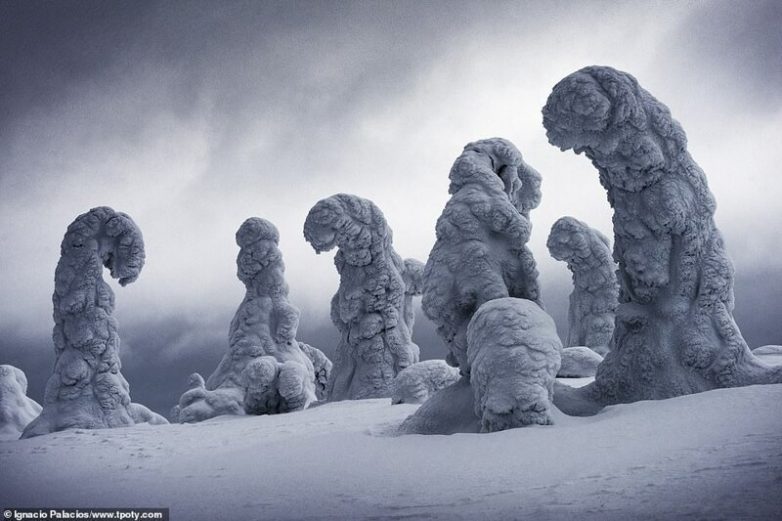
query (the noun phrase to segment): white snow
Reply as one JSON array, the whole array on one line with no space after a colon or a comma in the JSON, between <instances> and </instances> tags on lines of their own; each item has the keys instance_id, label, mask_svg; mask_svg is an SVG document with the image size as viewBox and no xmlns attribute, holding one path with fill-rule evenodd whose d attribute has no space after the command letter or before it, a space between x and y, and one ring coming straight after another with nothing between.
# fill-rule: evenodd
<instances>
[{"instance_id":1,"label":"white snow","mask_svg":"<svg viewBox=\"0 0 782 521\"><path fill-rule=\"evenodd\" d=\"M391 405L388 399L335 402L286 415L221 417L195 424L139 425L118 429L70 430L25 440L0 442L0 505L93 506L141 506L170 507L172 520L401 519L473 520L477 519L588 520L700 519L761 520L782 519L782 384L717 390L665 400L610 406L594 417L574 418L553 410L555 425L530 427L489 434L428 435L388 435L417 405Z\"/></svg>"}]
</instances>

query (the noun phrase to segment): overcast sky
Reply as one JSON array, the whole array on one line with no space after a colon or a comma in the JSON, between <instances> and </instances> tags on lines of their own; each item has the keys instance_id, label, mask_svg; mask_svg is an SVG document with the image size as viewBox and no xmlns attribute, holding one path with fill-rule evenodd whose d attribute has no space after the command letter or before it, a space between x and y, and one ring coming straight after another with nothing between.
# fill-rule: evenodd
<instances>
[{"instance_id":1,"label":"overcast sky","mask_svg":"<svg viewBox=\"0 0 782 521\"><path fill-rule=\"evenodd\" d=\"M561 215L573 215L612 236L609 207L595 171L586 159L547 145L540 110L555 82L587 64L610 65L634 74L644 87L669 106L688 134L692 156L704 169L718 203L717 220L737 269L737 320L750 344L782 343L782 245L780 238L782 187L782 2L359 2L44 2L0 1L0 363L13 363L29 373L31 395L39 399L53 361L51 297L60 241L69 222L92 206L107 205L131 215L145 234L148 263L136 284L116 290L124 370L134 398L164 412L176 401L190 371L211 372L226 348L228 323L245 290L235 276L235 230L249 215L267 218L279 227L292 301L304 311L299 338L332 354L337 335L328 321L328 304L339 283L330 253L317 256L301 236L308 209L319 199L343 191L375 200L392 228L398 253L425 261L434 240L434 224L447 199L448 169L467 141L494 136L508 137L543 175L543 203L532 213L533 235L530 245L539 263L544 300L564 335L569 272L549 257L544 245L550 225ZM445 355L429 324L420 316L416 338L427 357Z\"/></svg>"}]
</instances>

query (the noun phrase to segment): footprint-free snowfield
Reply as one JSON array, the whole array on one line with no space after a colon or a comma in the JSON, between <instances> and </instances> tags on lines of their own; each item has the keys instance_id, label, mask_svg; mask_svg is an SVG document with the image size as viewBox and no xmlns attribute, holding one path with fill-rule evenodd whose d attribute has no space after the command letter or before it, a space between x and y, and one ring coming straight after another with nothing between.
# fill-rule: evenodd
<instances>
[{"instance_id":1,"label":"footprint-free snowfield","mask_svg":"<svg viewBox=\"0 0 782 521\"><path fill-rule=\"evenodd\" d=\"M555 426L518 429L489 434L459 434L448 436L394 435L394 427L418 407L414 405L392 405L385 399L338 402L284 415L252 417L222 417L200 423L156 426L142 425L118 429L66 431L31 439L0 443L0 504L9 507L45 503L49 506L143 506L169 508L172 520L343 520L348 519L535 520L769 520L782 518L782 385L765 385L712 391L673 399L612 406L592 418L573 418L554 411Z\"/></svg>"}]
</instances>

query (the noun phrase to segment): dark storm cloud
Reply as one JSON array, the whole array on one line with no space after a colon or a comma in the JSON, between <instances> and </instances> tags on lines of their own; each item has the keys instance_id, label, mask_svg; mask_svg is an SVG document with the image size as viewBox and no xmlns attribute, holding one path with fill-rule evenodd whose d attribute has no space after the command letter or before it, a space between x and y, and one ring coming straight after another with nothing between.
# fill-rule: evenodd
<instances>
[{"instance_id":1,"label":"dark storm cloud","mask_svg":"<svg viewBox=\"0 0 782 521\"><path fill-rule=\"evenodd\" d=\"M99 85L108 90L120 90L126 81L139 81L159 75L159 89L139 107L144 111L171 111L178 117L188 119L207 105L215 132L211 155L220 160L226 157L220 153L253 123L249 119L270 120L276 143L305 143L332 139L346 130L352 115L403 93L419 65L430 63L449 41L444 35L455 26L463 30L478 23L480 8L471 3L452 2L446 16L439 16L440 8L424 3L361 2L113 2L91 1L69 2L12 1L0 3L0 57L3 93L0 103L0 125L9 129L16 120L33 112L46 112ZM206 171L223 177L241 173L219 161ZM130 121L125 139L131 139L142 130ZM95 115L85 114L85 124L95 121ZM14 174L6 168L2 175Z\"/></svg>"}]
</instances>

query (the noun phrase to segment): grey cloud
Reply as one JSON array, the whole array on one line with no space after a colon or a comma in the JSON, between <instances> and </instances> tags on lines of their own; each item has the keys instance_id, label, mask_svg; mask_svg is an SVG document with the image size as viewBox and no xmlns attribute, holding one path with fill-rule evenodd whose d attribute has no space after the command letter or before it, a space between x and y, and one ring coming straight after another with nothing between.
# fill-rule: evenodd
<instances>
[{"instance_id":1,"label":"grey cloud","mask_svg":"<svg viewBox=\"0 0 782 521\"><path fill-rule=\"evenodd\" d=\"M722 0L698 3L697 8L687 16L669 42L660 57L660 66L665 61L677 68L679 73L695 76L699 82L707 82L713 90L727 89L732 94L750 102L750 106L763 115L773 112L782 102L782 3L775 0L761 0L746 2Z\"/></svg>"}]
</instances>

